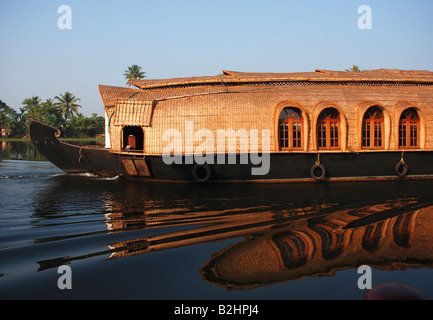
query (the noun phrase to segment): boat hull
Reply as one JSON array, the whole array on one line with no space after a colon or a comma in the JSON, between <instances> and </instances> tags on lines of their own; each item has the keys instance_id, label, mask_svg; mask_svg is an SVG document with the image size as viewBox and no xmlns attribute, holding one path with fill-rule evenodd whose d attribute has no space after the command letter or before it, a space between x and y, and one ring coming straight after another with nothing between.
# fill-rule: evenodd
<instances>
[{"instance_id":1,"label":"boat hull","mask_svg":"<svg viewBox=\"0 0 433 320\"><path fill-rule=\"evenodd\" d=\"M30 121L29 125L31 140L37 150L49 161L67 173L74 174L90 173L106 177L113 177L120 174L119 167L119 156L115 154L110 153L108 149L97 147L93 147L76 145L60 141L56 138L60 136L60 132L55 128L36 121Z\"/></svg>"},{"instance_id":2,"label":"boat hull","mask_svg":"<svg viewBox=\"0 0 433 320\"><path fill-rule=\"evenodd\" d=\"M433 178L433 151L390 151L360 152L298 153L271 153L268 158L261 154L261 164L257 165L250 163L242 164L242 159L250 159L248 155L236 155L234 159L231 155L225 155L224 160L219 156L215 155L207 165L200 165L195 163L193 157L182 156L178 164L167 164L164 158L160 156L145 156L132 153L113 154L109 149L98 147L87 147L66 143L58 140L59 130L36 121L30 121L30 128L31 140L40 153L55 165L67 173L74 174L90 173L104 177L122 176L127 179L142 180L197 182L298 182L317 181L321 182L332 181L413 179ZM253 170L263 166L267 158L269 162L264 174L253 174Z\"/></svg>"}]
</instances>

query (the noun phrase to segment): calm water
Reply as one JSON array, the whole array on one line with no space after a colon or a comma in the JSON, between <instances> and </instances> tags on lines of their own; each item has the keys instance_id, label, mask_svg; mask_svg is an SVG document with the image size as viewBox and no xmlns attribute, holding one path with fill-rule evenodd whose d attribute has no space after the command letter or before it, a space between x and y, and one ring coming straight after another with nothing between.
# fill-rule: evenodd
<instances>
[{"instance_id":1,"label":"calm water","mask_svg":"<svg viewBox=\"0 0 433 320\"><path fill-rule=\"evenodd\" d=\"M360 265L370 265L373 286L385 282L401 282L415 287L433 298L433 181L315 184L272 184L202 185L167 183L141 183L87 176L68 176L46 161L1 160L0 165L0 299L222 299L274 299L363 299L367 291L357 288L360 275L357 270ZM62 274L57 271L63 265L70 266L72 289L59 290L58 281Z\"/></svg>"}]
</instances>

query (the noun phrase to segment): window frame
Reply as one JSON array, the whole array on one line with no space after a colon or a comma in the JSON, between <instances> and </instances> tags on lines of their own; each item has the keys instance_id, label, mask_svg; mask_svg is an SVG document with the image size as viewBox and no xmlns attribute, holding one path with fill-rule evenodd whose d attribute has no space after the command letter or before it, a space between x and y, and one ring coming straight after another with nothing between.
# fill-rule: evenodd
<instances>
[{"instance_id":1,"label":"window frame","mask_svg":"<svg viewBox=\"0 0 433 320\"><path fill-rule=\"evenodd\" d=\"M317 119L316 129L317 141L317 150L342 150L342 146L341 127L342 123L341 118L341 114L339 110L333 107L328 107L321 110ZM321 119L322 114L328 110L333 110L338 116L338 118L331 118L332 115L330 114ZM326 146L323 146L323 142L325 142ZM325 133L325 137L323 137L323 133ZM334 145L332 147L332 141Z\"/></svg>"},{"instance_id":2,"label":"window frame","mask_svg":"<svg viewBox=\"0 0 433 320\"><path fill-rule=\"evenodd\" d=\"M385 148L385 116L383 110L378 106L370 106L365 112L362 120L361 141L361 145L362 149L371 150L379 150ZM378 112L380 112L381 118L376 118ZM380 141L380 145L377 145L376 141ZM376 125L380 127L378 131ZM368 114L371 117L367 118ZM372 114L368 112L370 112L375 112ZM368 129L366 128L368 125ZM368 145L366 145L368 141ZM365 136L368 135L368 137Z\"/></svg>"},{"instance_id":3,"label":"window frame","mask_svg":"<svg viewBox=\"0 0 433 320\"><path fill-rule=\"evenodd\" d=\"M304 150L304 118L302 110L295 106L288 105L284 107L281 111L279 115L278 122L278 135L279 151L300 151ZM281 119L281 113L286 112L287 118L285 119ZM291 117L286 111L288 109L292 109L293 113ZM294 117L295 113L299 115L299 119L295 119ZM295 131L298 137L294 137L294 133ZM295 146L295 141L298 146ZM285 143L282 142L287 142L287 147Z\"/></svg>"},{"instance_id":4,"label":"window frame","mask_svg":"<svg viewBox=\"0 0 433 320\"><path fill-rule=\"evenodd\" d=\"M421 130L421 124L419 112L415 108L411 107L403 110L400 115L398 125L398 149L419 149L421 144L421 135L420 137ZM413 132L415 133L416 145L414 145L411 143L413 139L412 134ZM407 114L405 120L403 117L407 111L411 111L409 116L409 118ZM415 114L417 118L415 119L411 119L412 114ZM411 128L414 123L416 127L413 131ZM403 138L403 128L405 133ZM405 141L405 145L402 144L403 141Z\"/></svg>"}]
</instances>

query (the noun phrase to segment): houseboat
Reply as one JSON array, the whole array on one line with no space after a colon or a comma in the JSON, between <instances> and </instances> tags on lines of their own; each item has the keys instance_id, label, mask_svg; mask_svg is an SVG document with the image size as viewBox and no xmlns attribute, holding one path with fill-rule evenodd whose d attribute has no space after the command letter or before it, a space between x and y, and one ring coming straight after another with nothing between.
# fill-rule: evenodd
<instances>
[{"instance_id":1,"label":"houseboat","mask_svg":"<svg viewBox=\"0 0 433 320\"><path fill-rule=\"evenodd\" d=\"M31 139L41 154L64 171L71 174L90 173L106 177L121 176L127 179L204 182L235 182L242 181L263 182L365 180L433 178L433 71L380 69L354 72L320 70L298 73L253 73L225 71L220 75L156 80L130 80L131 87L99 86L106 117L105 146L98 148L68 144L57 139L61 134L60 130L35 121L30 122Z\"/></svg>"}]
</instances>

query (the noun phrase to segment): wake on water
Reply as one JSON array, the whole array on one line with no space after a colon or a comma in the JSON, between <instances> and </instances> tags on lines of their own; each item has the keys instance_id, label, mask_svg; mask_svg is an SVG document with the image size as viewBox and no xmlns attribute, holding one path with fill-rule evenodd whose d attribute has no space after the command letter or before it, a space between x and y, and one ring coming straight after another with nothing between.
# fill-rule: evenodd
<instances>
[{"instance_id":1,"label":"wake on water","mask_svg":"<svg viewBox=\"0 0 433 320\"><path fill-rule=\"evenodd\" d=\"M6 164L4 167L0 166L0 180L7 179L18 179L41 178L52 178L64 176L69 176L84 177L93 179L98 180L116 180L120 178L120 176L110 177L102 177L96 174L90 173L78 173L74 174L66 173L62 171L53 173L53 170L58 171L59 169L49 162L42 162L44 161L36 162L30 162L23 160L2 160L0 163ZM14 165L17 163L21 165L18 168ZM34 171L38 171L37 175Z\"/></svg>"}]
</instances>

